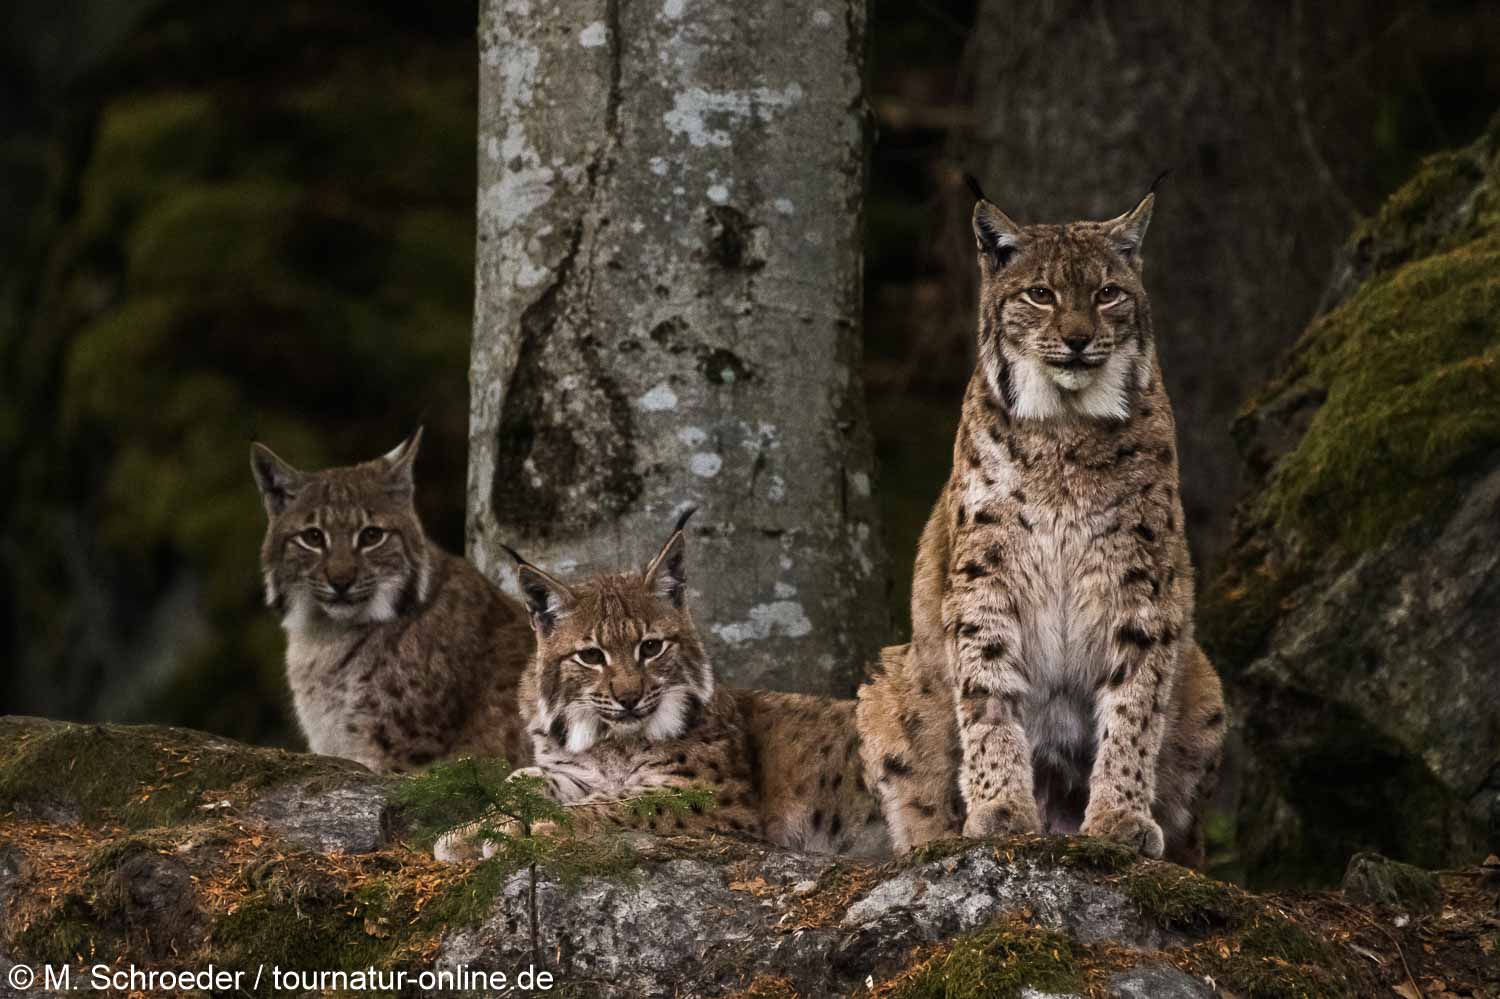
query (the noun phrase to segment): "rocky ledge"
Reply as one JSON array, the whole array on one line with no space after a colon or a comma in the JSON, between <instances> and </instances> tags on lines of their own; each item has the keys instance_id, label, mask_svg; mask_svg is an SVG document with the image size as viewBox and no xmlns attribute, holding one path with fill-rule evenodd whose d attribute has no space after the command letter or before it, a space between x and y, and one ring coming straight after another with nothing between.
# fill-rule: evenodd
<instances>
[{"instance_id":1,"label":"rocky ledge","mask_svg":"<svg viewBox=\"0 0 1500 999\"><path fill-rule=\"evenodd\" d=\"M1110 844L1082 838L942 843L884 866L787 852L736 840L646 836L556 845L535 868L506 852L478 865L443 866L432 861L391 796L396 783L343 761L245 746L187 729L66 724L22 717L0 719L0 979L13 965L71 967L73 985L91 980L92 968L242 972L239 992L273 994L272 971L408 973L408 980L370 978L377 990L416 995L452 991L419 972L462 973L479 992L477 974L542 969L553 977L552 993L579 996L1092 996L1139 997L1500 996L1500 871L1483 867L1432 874L1364 855L1353 864L1345 891L1257 896L1169 864L1140 860ZM357 989L357 980L318 982ZM301 978L288 991L312 991Z\"/></svg>"}]
</instances>

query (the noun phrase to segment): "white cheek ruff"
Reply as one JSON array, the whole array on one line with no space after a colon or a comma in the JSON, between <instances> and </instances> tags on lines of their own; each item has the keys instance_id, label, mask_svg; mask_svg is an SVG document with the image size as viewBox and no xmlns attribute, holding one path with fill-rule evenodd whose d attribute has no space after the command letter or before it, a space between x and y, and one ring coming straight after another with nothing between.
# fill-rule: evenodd
<instances>
[{"instance_id":1,"label":"white cheek ruff","mask_svg":"<svg viewBox=\"0 0 1500 999\"><path fill-rule=\"evenodd\" d=\"M399 582L390 581L379 584L364 609L364 619L371 623L380 623L396 619L401 586Z\"/></svg>"},{"instance_id":2,"label":"white cheek ruff","mask_svg":"<svg viewBox=\"0 0 1500 999\"><path fill-rule=\"evenodd\" d=\"M281 622L284 630L288 632L300 632L309 630L313 622L313 617L316 612L314 599L304 590L297 590L288 596L286 603L286 610Z\"/></svg>"},{"instance_id":3,"label":"white cheek ruff","mask_svg":"<svg viewBox=\"0 0 1500 999\"><path fill-rule=\"evenodd\" d=\"M590 708L584 705L573 704L567 707L564 713L567 719L567 732L566 749L571 753L577 754L586 752L594 746L598 739L600 723L597 714Z\"/></svg>"},{"instance_id":4,"label":"white cheek ruff","mask_svg":"<svg viewBox=\"0 0 1500 999\"><path fill-rule=\"evenodd\" d=\"M648 740L654 742L671 740L678 738L683 734L689 705L689 695L682 688L674 688L664 695L660 703L646 723L645 734Z\"/></svg>"}]
</instances>

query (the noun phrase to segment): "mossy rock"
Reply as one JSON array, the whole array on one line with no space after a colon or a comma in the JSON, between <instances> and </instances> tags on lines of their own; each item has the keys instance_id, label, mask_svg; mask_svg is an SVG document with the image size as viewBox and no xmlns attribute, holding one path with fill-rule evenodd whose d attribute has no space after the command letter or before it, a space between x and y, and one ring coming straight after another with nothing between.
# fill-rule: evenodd
<instances>
[{"instance_id":1,"label":"mossy rock","mask_svg":"<svg viewBox=\"0 0 1500 999\"><path fill-rule=\"evenodd\" d=\"M1411 527L1442 517L1459 491L1500 454L1500 226L1500 159L1494 151L1498 129L1469 148L1435 156L1355 236L1348 253L1375 241L1390 249L1366 268L1367 279L1307 329L1267 388L1246 405L1235 430L1249 453L1254 488L1237 513L1236 543L1226 571L1211 587L1204 604L1204 629L1223 666L1241 666L1260 647L1286 600L1316 563L1370 552Z\"/></svg>"},{"instance_id":2,"label":"mossy rock","mask_svg":"<svg viewBox=\"0 0 1500 999\"><path fill-rule=\"evenodd\" d=\"M3 715L0 719L0 811L63 811L87 823L114 822L130 829L148 829L180 823L203 815L208 796L246 803L253 794L286 782L327 774L350 775L364 772L356 763L271 749L257 749L191 730L166 727L70 724Z\"/></svg>"},{"instance_id":3,"label":"mossy rock","mask_svg":"<svg viewBox=\"0 0 1500 999\"><path fill-rule=\"evenodd\" d=\"M1430 872L1409 864L1394 861L1373 853L1363 852L1352 857L1345 873L1342 888L1345 895L1355 901L1386 905L1416 913L1435 911L1441 903L1441 890L1438 878Z\"/></svg>"},{"instance_id":4,"label":"mossy rock","mask_svg":"<svg viewBox=\"0 0 1500 999\"><path fill-rule=\"evenodd\" d=\"M1081 989L1085 982L1070 939L1063 934L1042 930L1017 920L998 920L988 926L956 939L946 952L928 961L888 994L894 999L1018 999L1028 992L1073 992Z\"/></svg>"},{"instance_id":5,"label":"mossy rock","mask_svg":"<svg viewBox=\"0 0 1500 999\"><path fill-rule=\"evenodd\" d=\"M1200 636L1228 680L1248 751L1238 846L1249 874L1258 884L1305 878L1333 884L1351 852L1370 848L1428 866L1474 859L1482 843L1484 818L1500 790L1490 776L1500 764L1500 751L1485 737L1500 721L1481 676L1500 651L1485 615L1500 597L1487 556L1500 542L1490 512L1500 459L1500 127L1500 120L1472 146L1431 157L1352 238L1329 298L1330 309L1313 321L1268 385L1245 407L1234 430L1245 453L1250 490L1236 511L1234 540L1223 571L1200 600Z\"/></svg>"}]
</instances>

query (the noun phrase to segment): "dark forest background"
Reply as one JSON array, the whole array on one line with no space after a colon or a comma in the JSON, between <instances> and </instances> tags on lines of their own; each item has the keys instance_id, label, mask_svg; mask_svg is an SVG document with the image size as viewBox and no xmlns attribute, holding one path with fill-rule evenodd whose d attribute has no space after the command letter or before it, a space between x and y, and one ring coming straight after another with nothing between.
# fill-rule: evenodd
<instances>
[{"instance_id":1,"label":"dark forest background","mask_svg":"<svg viewBox=\"0 0 1500 999\"><path fill-rule=\"evenodd\" d=\"M245 461L253 436L309 467L368 458L426 422L419 502L432 535L461 551L474 229L476 72L475 5L332 1L208 4L155 0L15 1L0 12L0 657L0 713L186 724L261 743L294 743L277 624L258 604L257 552L264 521ZM972 366L972 259L963 171L978 174L992 199L1023 222L1111 216L1133 205L1159 170L1170 168L1146 247L1157 331L1182 436L1184 490L1201 579L1213 578L1225 551L1243 464L1229 433L1232 418L1319 308L1340 246L1429 153L1473 141L1500 103L1500 9L1491 3L1149 4L876 0L871 5L868 92L871 133L865 252L866 379L878 450L895 639L903 627L915 539L947 471L960 394Z\"/></svg>"}]
</instances>

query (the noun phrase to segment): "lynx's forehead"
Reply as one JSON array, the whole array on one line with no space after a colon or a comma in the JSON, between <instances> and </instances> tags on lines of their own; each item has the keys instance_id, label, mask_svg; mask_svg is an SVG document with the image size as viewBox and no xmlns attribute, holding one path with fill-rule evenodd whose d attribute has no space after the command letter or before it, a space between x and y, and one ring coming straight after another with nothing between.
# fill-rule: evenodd
<instances>
[{"instance_id":1,"label":"lynx's forehead","mask_svg":"<svg viewBox=\"0 0 1500 999\"><path fill-rule=\"evenodd\" d=\"M298 489L288 509L288 513L306 513L318 511L324 516L339 517L366 517L403 512L410 507L410 493L403 491L392 491L387 482L366 466L351 466L312 473Z\"/></svg>"},{"instance_id":2,"label":"lynx's forehead","mask_svg":"<svg viewBox=\"0 0 1500 999\"><path fill-rule=\"evenodd\" d=\"M658 598L639 575L624 573L594 577L575 586L576 606L567 619L580 631L585 632L602 644L633 643L662 623L675 618L677 612Z\"/></svg>"},{"instance_id":3,"label":"lynx's forehead","mask_svg":"<svg viewBox=\"0 0 1500 999\"><path fill-rule=\"evenodd\" d=\"M1093 283L1107 277L1122 277L1130 272L1130 267L1107 236L1101 222L1079 222L1066 225L1033 225L1022 229L1021 249L1014 270L1021 272L1027 271L1057 283Z\"/></svg>"}]
</instances>

